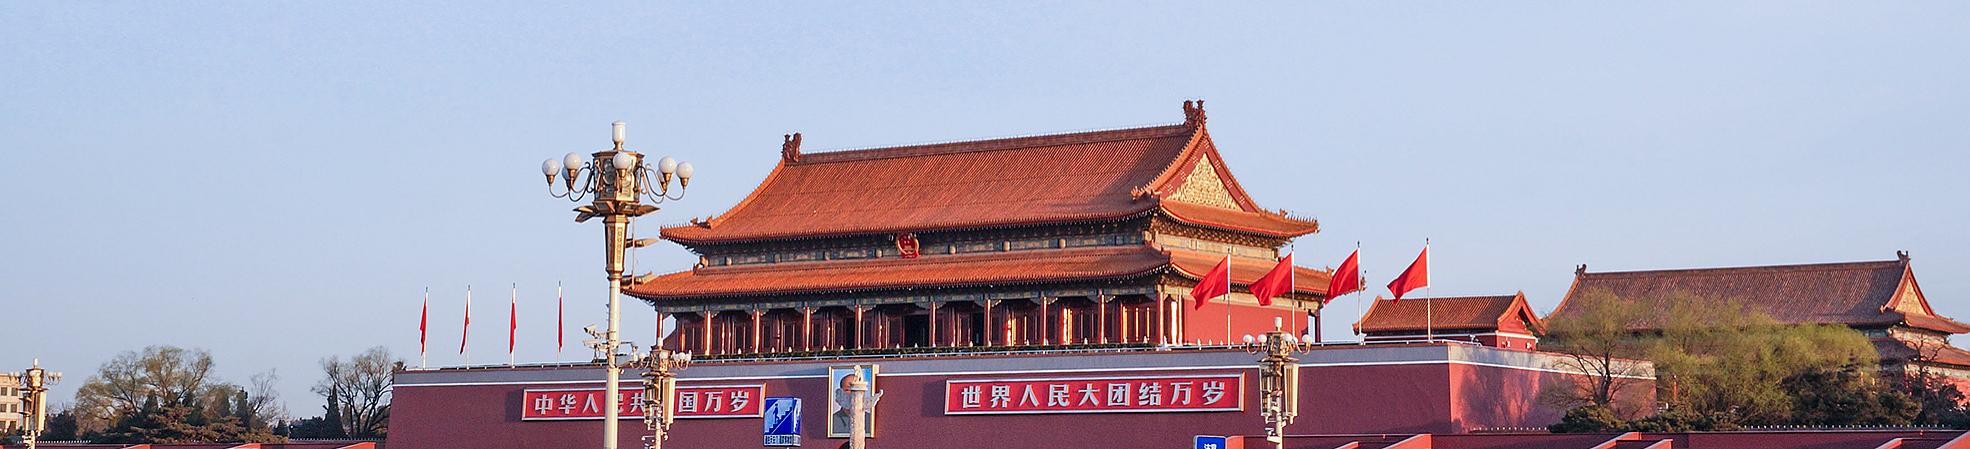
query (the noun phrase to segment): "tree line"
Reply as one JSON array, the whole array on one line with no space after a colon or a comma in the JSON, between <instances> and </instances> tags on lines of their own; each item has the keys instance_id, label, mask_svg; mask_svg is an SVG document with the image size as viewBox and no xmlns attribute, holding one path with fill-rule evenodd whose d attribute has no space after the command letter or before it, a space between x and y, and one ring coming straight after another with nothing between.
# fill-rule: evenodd
<instances>
[{"instance_id":1,"label":"tree line","mask_svg":"<svg viewBox=\"0 0 1970 449\"><path fill-rule=\"evenodd\" d=\"M212 373L215 363L209 351L168 346L150 346L138 351L126 351L100 366L77 390L73 401L53 411L41 440L124 444L281 443L291 439L380 439L386 436L392 375L404 365L384 347L374 347L347 358L332 356L321 360L322 377L311 390L326 401L319 415L292 420L275 387L279 377L273 369L250 376L245 386L220 380Z\"/></svg>"},{"instance_id":2,"label":"tree line","mask_svg":"<svg viewBox=\"0 0 1970 449\"><path fill-rule=\"evenodd\" d=\"M1964 407L1964 395L1945 378L1912 361L1903 369L1886 368L1866 334L1840 324L1786 324L1736 301L1674 293L1656 302L1667 310L1646 309L1644 304L1603 291L1588 291L1579 299L1580 312L1548 321L1547 338L1541 349L1566 355L1558 368L1589 374L1543 386L1540 401L1568 410L1561 422L1550 427L1555 432L1730 430L1744 426L1970 426L1970 411ZM1652 397L1637 387L1654 386ZM1947 341L1923 342L1935 349ZM1634 363L1630 360L1648 361L1652 366ZM1644 406L1651 397L1656 407Z\"/></svg>"}]
</instances>

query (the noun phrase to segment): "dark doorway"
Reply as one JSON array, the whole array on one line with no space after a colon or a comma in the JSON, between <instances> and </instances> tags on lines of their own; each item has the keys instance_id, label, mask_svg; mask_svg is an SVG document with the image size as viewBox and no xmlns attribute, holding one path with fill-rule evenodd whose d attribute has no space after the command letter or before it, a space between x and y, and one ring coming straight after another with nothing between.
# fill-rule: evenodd
<instances>
[{"instance_id":1,"label":"dark doorway","mask_svg":"<svg viewBox=\"0 0 1970 449\"><path fill-rule=\"evenodd\" d=\"M929 315L909 315L903 317L904 327L904 339L903 346L908 347L921 347L930 346Z\"/></svg>"},{"instance_id":2,"label":"dark doorway","mask_svg":"<svg viewBox=\"0 0 1970 449\"><path fill-rule=\"evenodd\" d=\"M984 345L987 333L989 330L985 321L985 317L983 313L973 313L968 315L970 340L971 345Z\"/></svg>"}]
</instances>

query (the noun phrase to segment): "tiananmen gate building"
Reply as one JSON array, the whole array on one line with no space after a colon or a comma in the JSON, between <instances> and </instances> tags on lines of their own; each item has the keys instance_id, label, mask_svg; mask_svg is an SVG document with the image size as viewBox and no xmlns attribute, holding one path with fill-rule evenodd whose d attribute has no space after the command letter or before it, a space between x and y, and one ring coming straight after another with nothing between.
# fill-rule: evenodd
<instances>
[{"instance_id":1,"label":"tiananmen gate building","mask_svg":"<svg viewBox=\"0 0 1970 449\"><path fill-rule=\"evenodd\" d=\"M1317 232L1319 223L1260 208L1224 164L1205 127L1203 109L1186 105L1186 122L1166 126L864 150L802 154L799 135L786 138L780 162L755 191L723 215L661 230L664 238L683 244L701 256L699 266L630 287L626 292L679 319L682 340L675 347L702 355L751 354L895 348L978 347L1146 346L1187 341L1229 342L1238 335L1268 330L1274 316L1298 326L1325 295L1326 272L1297 268L1294 291L1267 307L1244 295L1192 312L1180 299L1202 276L1229 254L1234 288L1249 283L1273 267L1288 239Z\"/></svg>"},{"instance_id":2,"label":"tiananmen gate building","mask_svg":"<svg viewBox=\"0 0 1970 449\"><path fill-rule=\"evenodd\" d=\"M1328 271L1294 266L1292 290L1260 306L1248 285L1275 266L1289 240L1320 231L1314 220L1263 207L1241 186L1208 133L1202 102L1185 103L1181 123L1161 126L846 151L803 152L800 134L784 136L779 161L754 191L723 214L664 229L660 235L701 256L695 266L630 285L625 291L679 324L663 346L698 356L678 377L678 418L666 445L693 448L760 448L764 398L800 397L803 447L839 447L835 392L848 371L858 366L883 395L874 407L871 448L978 448L1023 447L1188 448L1193 435L1260 431L1257 356L1232 342L1282 323L1294 336L1323 303ZM1323 344L1299 355L1300 415L1288 434L1460 434L1489 429L1523 429L1552 424L1562 412L1533 400L1542 385L1578 379L1556 367L1561 357L1524 347L1438 340ZM406 369L395 376L388 448L591 448L600 434L603 372L598 363ZM1199 307L1187 295L1206 273L1229 257L1231 294ZM633 369L625 374L622 447L640 447L640 394ZM1639 403L1653 404L1653 391L1630 389Z\"/></svg>"}]
</instances>

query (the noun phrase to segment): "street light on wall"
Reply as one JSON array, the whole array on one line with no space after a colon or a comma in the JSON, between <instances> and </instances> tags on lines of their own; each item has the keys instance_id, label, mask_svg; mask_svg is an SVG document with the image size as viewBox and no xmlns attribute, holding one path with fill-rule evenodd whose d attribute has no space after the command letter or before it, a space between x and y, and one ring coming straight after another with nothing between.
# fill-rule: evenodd
<instances>
[{"instance_id":1,"label":"street light on wall","mask_svg":"<svg viewBox=\"0 0 1970 449\"><path fill-rule=\"evenodd\" d=\"M1299 399L1299 388L1298 361L1292 354L1307 352L1312 344L1281 330L1282 320L1274 317L1274 329L1256 337L1250 334L1243 336L1246 350L1251 353L1265 355L1259 360L1260 382L1260 409L1262 417L1267 423L1266 440L1275 444L1275 448L1284 449L1284 427L1296 418Z\"/></svg>"},{"instance_id":2,"label":"street light on wall","mask_svg":"<svg viewBox=\"0 0 1970 449\"><path fill-rule=\"evenodd\" d=\"M577 202L592 196L590 203L574 208L577 223L598 217L603 218L605 229L605 267L609 283L609 315L607 331L598 336L597 349L603 354L607 403L603 425L603 449L615 449L618 444L620 374L624 366L618 364L618 350L623 344L619 337L620 319L620 292L628 283L623 277L625 253L628 247L638 246L628 233L630 219L657 211L655 204L681 199L696 169L688 162L679 162L668 156L661 158L654 167L644 163L644 155L625 148L626 124L618 120L612 124L613 148L593 153L590 158L571 152L559 159L547 159L540 165L551 196ZM673 197L669 185L677 180L678 190Z\"/></svg>"},{"instance_id":3,"label":"street light on wall","mask_svg":"<svg viewBox=\"0 0 1970 449\"><path fill-rule=\"evenodd\" d=\"M687 352L672 351L658 346L652 348L647 356L641 360L632 363L635 367L644 368L642 388L644 393L643 406L646 429L652 433L647 444L650 449L658 449L667 438L676 410L673 399L676 389L675 379L677 372L689 366L693 357Z\"/></svg>"}]
</instances>

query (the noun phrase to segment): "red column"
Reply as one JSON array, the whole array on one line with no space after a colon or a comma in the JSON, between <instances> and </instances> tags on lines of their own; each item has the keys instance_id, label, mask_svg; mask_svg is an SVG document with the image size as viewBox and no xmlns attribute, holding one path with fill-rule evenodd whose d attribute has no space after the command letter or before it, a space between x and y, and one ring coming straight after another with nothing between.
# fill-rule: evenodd
<instances>
[{"instance_id":1,"label":"red column","mask_svg":"<svg viewBox=\"0 0 1970 449\"><path fill-rule=\"evenodd\" d=\"M1105 295L1097 295L1095 298L1098 312L1096 329L1098 334L1097 343L1105 344L1108 343L1108 314L1107 312L1111 296Z\"/></svg>"},{"instance_id":2,"label":"red column","mask_svg":"<svg viewBox=\"0 0 1970 449\"><path fill-rule=\"evenodd\" d=\"M707 355L711 354L712 348L711 340L713 327L712 322L715 316L716 312L712 311L706 311L701 313L703 323L702 325L704 337L702 343L702 353Z\"/></svg>"},{"instance_id":3,"label":"red column","mask_svg":"<svg viewBox=\"0 0 1970 449\"><path fill-rule=\"evenodd\" d=\"M750 310L751 326L750 352L755 353L759 353L761 344L760 340L762 335L761 326L763 311L756 309Z\"/></svg>"},{"instance_id":4,"label":"red column","mask_svg":"<svg viewBox=\"0 0 1970 449\"><path fill-rule=\"evenodd\" d=\"M939 318L938 311L939 307L937 302L932 301L929 308L930 313L929 326L929 339L928 346L933 347L938 346L939 339L938 326Z\"/></svg>"},{"instance_id":5,"label":"red column","mask_svg":"<svg viewBox=\"0 0 1970 449\"><path fill-rule=\"evenodd\" d=\"M1321 343L1323 340L1321 325L1322 325L1321 314L1324 309L1324 306L1317 308L1312 312L1314 319L1314 325L1313 334L1315 343Z\"/></svg>"},{"instance_id":6,"label":"red column","mask_svg":"<svg viewBox=\"0 0 1970 449\"><path fill-rule=\"evenodd\" d=\"M1168 332L1170 317L1168 314L1166 305L1167 301L1159 294L1151 296L1155 303L1155 308L1156 318L1152 325L1152 332L1155 336L1156 344L1165 344L1169 343Z\"/></svg>"},{"instance_id":7,"label":"red column","mask_svg":"<svg viewBox=\"0 0 1970 449\"><path fill-rule=\"evenodd\" d=\"M664 313L659 310L656 314L656 321L658 328L655 335L658 338L653 348L663 348L664 344L663 325ZM680 337L680 343L681 341L681 333L679 333Z\"/></svg>"},{"instance_id":8,"label":"red column","mask_svg":"<svg viewBox=\"0 0 1970 449\"><path fill-rule=\"evenodd\" d=\"M1038 300L1040 304L1039 314L1037 322L1040 328L1040 345L1048 344L1050 340L1050 326L1048 309L1051 302L1050 298L1044 297L1040 297Z\"/></svg>"},{"instance_id":9,"label":"red column","mask_svg":"<svg viewBox=\"0 0 1970 449\"><path fill-rule=\"evenodd\" d=\"M813 336L812 317L814 310L812 307L803 307L801 310L803 314L802 333L802 342L801 349L804 351L812 351Z\"/></svg>"},{"instance_id":10,"label":"red column","mask_svg":"<svg viewBox=\"0 0 1970 449\"><path fill-rule=\"evenodd\" d=\"M983 346L993 346L995 338L993 335L999 332L1000 326L993 319L992 310L993 306L997 304L997 300L985 300L980 302L983 307L983 322L986 329L981 330L984 337Z\"/></svg>"},{"instance_id":11,"label":"red column","mask_svg":"<svg viewBox=\"0 0 1970 449\"><path fill-rule=\"evenodd\" d=\"M866 309L862 306L854 306L854 347L851 349L860 349L865 346L864 333L864 315Z\"/></svg>"}]
</instances>

